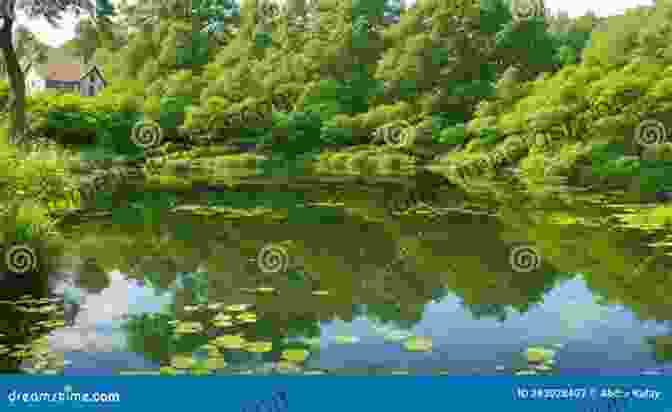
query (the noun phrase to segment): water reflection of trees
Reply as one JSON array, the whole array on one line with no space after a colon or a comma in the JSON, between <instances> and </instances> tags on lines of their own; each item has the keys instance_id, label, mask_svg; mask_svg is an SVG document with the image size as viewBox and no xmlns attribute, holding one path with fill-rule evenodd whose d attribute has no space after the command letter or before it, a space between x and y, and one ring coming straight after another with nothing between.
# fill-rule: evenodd
<instances>
[{"instance_id":1,"label":"water reflection of trees","mask_svg":"<svg viewBox=\"0 0 672 412\"><path fill-rule=\"evenodd\" d=\"M45 338L54 328L62 325L63 314L62 307L57 304L58 299L51 295L50 287L54 284L50 281L50 275L55 271L60 255L61 247L57 242L39 241L35 245L38 252L38 264L35 270L23 275L18 275L8 272L0 274L0 373L21 373L21 366L23 362L34 360L40 351L45 350L42 343L39 348L32 345L41 338Z\"/></svg>"},{"instance_id":2,"label":"water reflection of trees","mask_svg":"<svg viewBox=\"0 0 672 412\"><path fill-rule=\"evenodd\" d=\"M644 235L616 230L604 223L604 212L594 206L540 203L529 209L521 199L500 199L499 217L462 215L390 217L386 210L385 192L342 191L336 200L345 203L345 209L306 208L288 213L291 218L283 222L257 217L226 219L215 216L177 215L162 212L158 218L143 222L128 222L123 225L88 224L81 227L80 253L94 257L105 270L118 269L163 291L173 288L181 273L207 273L207 302L254 303L260 318L255 327L264 327L264 337L273 339L293 333L316 333L320 323L336 319L351 320L361 315L409 328L420 320L427 304L449 293L457 295L476 318L489 317L504 320L509 309L523 313L542 302L544 295L559 283L573 276L558 273L584 273L590 289L610 302L619 302L634 310L641 318L669 319L669 261L643 246ZM283 241L292 239L291 253L299 268L287 274L263 274L253 260L266 243ZM148 332L147 318L134 319L134 348L164 362L172 351L184 350L164 343L168 330ZM542 266L530 273L518 273L512 269L509 259L511 247L520 243L532 244L540 251ZM183 307L201 302L187 289L176 291L174 316L184 317ZM326 191L307 194L306 199L321 201L333 200ZM261 286L273 288L276 292L269 294L244 292ZM329 291L327 296L313 296L315 290ZM451 204L464 197L446 195ZM246 333L259 333L251 327ZM194 348L203 343L194 341Z\"/></svg>"},{"instance_id":3,"label":"water reflection of trees","mask_svg":"<svg viewBox=\"0 0 672 412\"><path fill-rule=\"evenodd\" d=\"M672 280L669 276L672 265L672 258L661 250L648 246L656 237L644 231L617 229L612 221L605 218L606 210L595 207L582 207L580 215L577 210L573 214L555 204L540 204L535 210L510 206L502 209L502 219L514 230L538 244L544 259L566 272L581 273L592 291L604 304L621 304L634 312L640 319L664 321L671 319Z\"/></svg>"}]
</instances>

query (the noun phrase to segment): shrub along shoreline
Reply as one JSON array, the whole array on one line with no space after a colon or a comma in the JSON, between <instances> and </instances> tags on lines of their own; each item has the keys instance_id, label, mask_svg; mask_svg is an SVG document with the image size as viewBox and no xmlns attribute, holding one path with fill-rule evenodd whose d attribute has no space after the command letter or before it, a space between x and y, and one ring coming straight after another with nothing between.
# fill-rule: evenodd
<instances>
[{"instance_id":1,"label":"shrub along shoreline","mask_svg":"<svg viewBox=\"0 0 672 412\"><path fill-rule=\"evenodd\" d=\"M465 6L439 0L420 0L408 10L392 10L385 1L345 2L323 0L312 18L317 24L293 32L294 16L280 13L265 25L255 13L257 2L241 5L238 29L217 43L211 33L199 40L208 43L198 61L184 62L175 56L175 39L193 32L189 16L168 16L154 28L145 27L115 48L98 47L96 57L110 83L96 98L69 94L38 93L27 98L31 137L45 136L80 160L124 159L142 164L156 157L197 161L221 155L230 160L242 153L238 166L271 158L312 161L316 168L338 174L381 168L402 170L423 165L466 187L479 180L509 179L531 188L553 186L586 187L595 192L623 188L642 201L657 200L656 194L672 190L672 57L668 16L672 10L670 1L628 10L622 15L603 18L588 14L574 19L545 15L542 8L531 18L518 18L507 0L489 0ZM6 101L8 87L0 82L0 101ZM392 14L399 20L383 25L380 18ZM228 167L226 161L212 167Z\"/></svg>"}]
</instances>

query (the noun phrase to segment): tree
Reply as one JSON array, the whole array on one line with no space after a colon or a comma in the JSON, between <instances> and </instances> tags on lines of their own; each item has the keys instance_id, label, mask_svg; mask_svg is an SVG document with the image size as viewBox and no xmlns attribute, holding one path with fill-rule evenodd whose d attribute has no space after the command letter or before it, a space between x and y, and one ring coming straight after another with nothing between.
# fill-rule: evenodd
<instances>
[{"instance_id":1,"label":"tree","mask_svg":"<svg viewBox=\"0 0 672 412\"><path fill-rule=\"evenodd\" d=\"M0 46L7 70L9 81L14 103L10 133L10 141L17 142L22 141L26 128L26 114L25 110L26 94L25 76L18 59L13 38L13 27L15 22L17 10L22 10L29 19L43 17L54 27L59 27L58 21L66 11L73 11L77 17L84 12L93 13L94 5L88 0L61 0L57 2L46 0L17 0L13 7L10 11L13 15L4 17L4 23L0 31Z\"/></svg>"},{"instance_id":2,"label":"tree","mask_svg":"<svg viewBox=\"0 0 672 412\"><path fill-rule=\"evenodd\" d=\"M22 25L16 26L16 28L13 40L17 57L22 66L21 68L24 73L28 71L33 64L38 63L42 63L46 60L47 54L49 50L49 46L39 41L28 28ZM0 71L3 76L7 76L7 69L4 60L0 62Z\"/></svg>"},{"instance_id":3,"label":"tree","mask_svg":"<svg viewBox=\"0 0 672 412\"><path fill-rule=\"evenodd\" d=\"M96 0L96 18L108 18L116 15L114 7L109 0Z\"/></svg>"},{"instance_id":4,"label":"tree","mask_svg":"<svg viewBox=\"0 0 672 412\"><path fill-rule=\"evenodd\" d=\"M91 60L96 50L101 44L98 30L92 20L80 20L75 27L75 37L72 42L75 54L83 59L83 63L86 64Z\"/></svg>"},{"instance_id":5,"label":"tree","mask_svg":"<svg viewBox=\"0 0 672 412\"><path fill-rule=\"evenodd\" d=\"M26 73L31 68L33 64L40 64L46 61L49 49L49 46L39 41L26 27L21 25L17 27L15 33L13 41L14 41L16 54L21 67L21 72ZM5 79L9 74L4 59L0 63L0 73ZM13 95L9 95L4 111L8 111L12 109L14 102Z\"/></svg>"},{"instance_id":6,"label":"tree","mask_svg":"<svg viewBox=\"0 0 672 412\"><path fill-rule=\"evenodd\" d=\"M377 67L376 78L385 83L385 102L389 104L402 100L420 104L424 114L441 113L452 113L457 122L464 122L480 98L490 94L495 75L492 54L494 46L494 35L507 20L511 18L507 10L491 1L478 4L469 1L455 0L449 1L427 0L419 2L402 15L399 23L387 28L385 35L390 45Z\"/></svg>"}]
</instances>

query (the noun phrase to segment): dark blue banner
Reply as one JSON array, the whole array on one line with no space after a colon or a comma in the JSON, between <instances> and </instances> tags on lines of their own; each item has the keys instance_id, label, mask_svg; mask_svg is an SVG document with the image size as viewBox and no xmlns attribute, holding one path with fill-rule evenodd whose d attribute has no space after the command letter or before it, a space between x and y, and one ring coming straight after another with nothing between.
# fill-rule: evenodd
<instances>
[{"instance_id":1,"label":"dark blue banner","mask_svg":"<svg viewBox=\"0 0 672 412\"><path fill-rule=\"evenodd\" d=\"M9 409L44 408L62 409L85 408L117 409L127 411L137 410L186 411L216 410L229 412L276 411L308 412L379 411L486 411L545 412L560 411L613 412L638 411L672 412L672 403L669 399L672 388L672 382L662 377L638 377L599 379L569 379L528 377L498 378L413 377L396 376L371 378L361 377L299 376L276 377L245 376L227 377L160 377L138 376L98 378L7 376L0 381L7 395L5 402Z\"/></svg>"}]
</instances>

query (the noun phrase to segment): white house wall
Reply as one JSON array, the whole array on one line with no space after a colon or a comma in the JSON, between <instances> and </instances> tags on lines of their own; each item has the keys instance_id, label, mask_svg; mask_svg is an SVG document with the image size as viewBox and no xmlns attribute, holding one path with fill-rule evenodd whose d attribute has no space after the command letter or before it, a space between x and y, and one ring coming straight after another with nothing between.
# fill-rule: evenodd
<instances>
[{"instance_id":1,"label":"white house wall","mask_svg":"<svg viewBox=\"0 0 672 412\"><path fill-rule=\"evenodd\" d=\"M26 76L26 87L29 94L32 94L36 92L41 91L45 89L46 84L45 80L38 75L34 69L31 69Z\"/></svg>"},{"instance_id":2,"label":"white house wall","mask_svg":"<svg viewBox=\"0 0 672 412\"><path fill-rule=\"evenodd\" d=\"M82 96L91 96L90 88L93 84L94 87L94 94L92 95L97 95L104 86L103 80L98 76L95 70L88 73L85 77L81 79L80 84L80 92Z\"/></svg>"}]
</instances>

